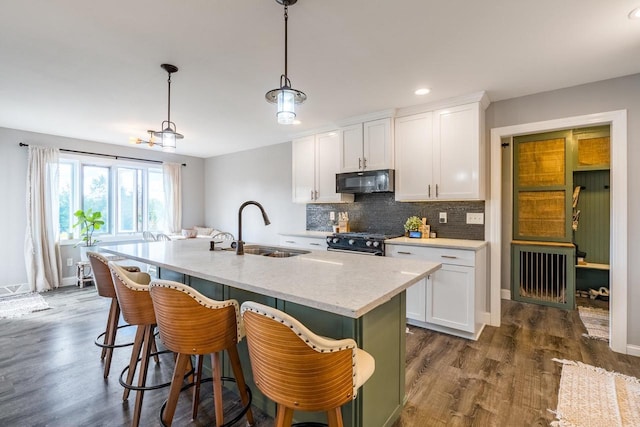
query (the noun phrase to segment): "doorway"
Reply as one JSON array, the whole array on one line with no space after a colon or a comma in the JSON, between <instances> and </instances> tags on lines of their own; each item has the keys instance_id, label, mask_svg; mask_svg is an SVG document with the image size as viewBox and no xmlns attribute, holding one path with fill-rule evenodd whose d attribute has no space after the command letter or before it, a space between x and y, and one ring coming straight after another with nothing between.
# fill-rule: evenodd
<instances>
[{"instance_id":1,"label":"doorway","mask_svg":"<svg viewBox=\"0 0 640 427\"><path fill-rule=\"evenodd\" d=\"M503 206L513 205L513 228L506 231L511 234L511 298L520 301L571 309L581 306L581 313L586 310L591 313L595 307L608 309L609 292L610 232L610 129L608 125L515 136L510 145L503 144L503 170L513 169L513 192L503 192ZM594 311L600 315L605 313Z\"/></svg>"},{"instance_id":2,"label":"doorway","mask_svg":"<svg viewBox=\"0 0 640 427\"><path fill-rule=\"evenodd\" d=\"M501 143L503 139L510 141L514 136L589 126L604 125L611 125L611 172L610 273L610 282L615 284L616 292L610 296L610 346L613 351L627 354L627 326L628 316L627 297L628 293L627 214L627 110L614 111L496 128L491 130L491 143L490 148L492 170L497 171L501 163L502 153ZM503 174L495 172L491 174L491 195L488 201L488 210L487 233L490 243L491 262L490 269L490 295L491 325L500 326L500 299L503 294L503 288L508 290L509 277L501 274L503 263L508 262L508 254L503 253L502 244L505 239L510 239L510 235L503 237L501 226L503 222L502 189Z\"/></svg>"}]
</instances>

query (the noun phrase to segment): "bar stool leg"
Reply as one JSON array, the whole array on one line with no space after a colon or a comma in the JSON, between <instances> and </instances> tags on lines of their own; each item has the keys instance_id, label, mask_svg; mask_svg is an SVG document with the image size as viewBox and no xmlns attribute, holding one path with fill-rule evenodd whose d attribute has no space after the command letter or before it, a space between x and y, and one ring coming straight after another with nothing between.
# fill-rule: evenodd
<instances>
[{"instance_id":1,"label":"bar stool leg","mask_svg":"<svg viewBox=\"0 0 640 427\"><path fill-rule=\"evenodd\" d=\"M245 406L249 404L249 398L243 373L237 348L235 345L227 349L231 365L241 399L242 402ZM246 414L247 421L249 425L254 425L254 420L251 408L249 408Z\"/></svg>"},{"instance_id":2,"label":"bar stool leg","mask_svg":"<svg viewBox=\"0 0 640 427\"><path fill-rule=\"evenodd\" d=\"M164 412L163 423L171 427L182 385L185 369L190 358L190 355L179 353L177 356L173 375L166 407Z\"/></svg>"},{"instance_id":3,"label":"bar stool leg","mask_svg":"<svg viewBox=\"0 0 640 427\"><path fill-rule=\"evenodd\" d=\"M199 407L200 393L201 379L202 373L203 359L202 355L196 355L196 366L197 364L194 381L193 379L194 385L192 399L192 419L197 419L198 407Z\"/></svg>"},{"instance_id":4,"label":"bar stool leg","mask_svg":"<svg viewBox=\"0 0 640 427\"><path fill-rule=\"evenodd\" d=\"M213 385L214 403L216 419L216 425L222 425L224 422L223 410L222 391L221 366L221 362L220 353L216 352L211 354L212 367L213 373Z\"/></svg>"},{"instance_id":5,"label":"bar stool leg","mask_svg":"<svg viewBox=\"0 0 640 427\"><path fill-rule=\"evenodd\" d=\"M327 412L328 420L328 426L331 427L343 427L343 421L340 407L337 407Z\"/></svg>"},{"instance_id":6,"label":"bar stool leg","mask_svg":"<svg viewBox=\"0 0 640 427\"><path fill-rule=\"evenodd\" d=\"M112 346L115 344L120 313L120 309L117 300L113 298L111 305L107 328L105 335L105 344ZM114 349L111 347L105 347L102 352L106 353L106 357L104 369L104 378L108 377Z\"/></svg>"},{"instance_id":7,"label":"bar stool leg","mask_svg":"<svg viewBox=\"0 0 640 427\"><path fill-rule=\"evenodd\" d=\"M140 355L142 347L144 336L145 327L142 325L138 325L136 329L136 334L132 350L126 382L128 384L132 384L133 379L136 371L137 365L137 361ZM123 400L127 400L130 392L130 388L125 388L123 395Z\"/></svg>"},{"instance_id":8,"label":"bar stool leg","mask_svg":"<svg viewBox=\"0 0 640 427\"><path fill-rule=\"evenodd\" d=\"M106 328L104 337L103 342L104 345L108 345L112 344L110 341L110 336L112 335L114 311L115 310L114 306L117 305L117 300L112 299L109 311ZM106 357L108 348L103 346L101 353L101 361Z\"/></svg>"},{"instance_id":9,"label":"bar stool leg","mask_svg":"<svg viewBox=\"0 0 640 427\"><path fill-rule=\"evenodd\" d=\"M153 325L144 325L143 352L138 380L138 387L145 387L151 348L151 343L154 338L153 333ZM144 390L136 390L136 398L134 410L134 415L132 423L132 427L138 427L140 420L141 410L144 394Z\"/></svg>"},{"instance_id":10,"label":"bar stool leg","mask_svg":"<svg viewBox=\"0 0 640 427\"><path fill-rule=\"evenodd\" d=\"M293 409L292 409L280 404L277 405L276 427L291 427L293 419Z\"/></svg>"}]
</instances>

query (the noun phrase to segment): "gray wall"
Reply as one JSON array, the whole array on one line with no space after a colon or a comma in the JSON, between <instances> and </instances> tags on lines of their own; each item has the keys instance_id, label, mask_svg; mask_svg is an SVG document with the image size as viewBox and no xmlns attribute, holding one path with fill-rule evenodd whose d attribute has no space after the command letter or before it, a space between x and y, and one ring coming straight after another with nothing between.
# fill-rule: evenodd
<instances>
[{"instance_id":1,"label":"gray wall","mask_svg":"<svg viewBox=\"0 0 640 427\"><path fill-rule=\"evenodd\" d=\"M629 76L501 101L492 103L486 111L486 128L488 133L493 128L602 112L626 109L628 124L628 234L628 303L630 308L640 305L640 285L638 279L640 275L640 220L640 195L635 191L640 178L640 146L638 142L640 138L640 74ZM640 345L640 311L629 309L628 344ZM503 211L503 220L511 221L509 211ZM611 283L611 291L615 293L615 283ZM494 173L498 173L501 167L496 167Z\"/></svg>"},{"instance_id":2,"label":"gray wall","mask_svg":"<svg viewBox=\"0 0 640 427\"><path fill-rule=\"evenodd\" d=\"M93 152L158 160L186 163L188 165L183 168L183 226L192 226L203 222L205 208L202 196L204 192L204 159L198 158L166 154L149 148L137 148L100 143L4 128L0 128L0 199L5 205L0 211L0 224L3 224L2 241L0 248L0 286L26 284L26 273L24 257L24 245L26 226L25 214L26 210L26 176L28 152L27 147L19 147L19 142L30 144ZM69 258L79 261L79 249L72 246L62 246L61 251L63 266L63 277L75 276L75 267L67 267L64 261Z\"/></svg>"},{"instance_id":3,"label":"gray wall","mask_svg":"<svg viewBox=\"0 0 640 427\"><path fill-rule=\"evenodd\" d=\"M243 241L270 244L278 244L280 232L292 232L305 230L305 205L292 203L292 162L291 143L289 142L207 159L205 165L205 184L206 224L222 230L232 232L237 239L238 225L238 210L243 201L254 200L263 205L271 221L271 226L265 227L257 207L249 206L243 210Z\"/></svg>"}]
</instances>

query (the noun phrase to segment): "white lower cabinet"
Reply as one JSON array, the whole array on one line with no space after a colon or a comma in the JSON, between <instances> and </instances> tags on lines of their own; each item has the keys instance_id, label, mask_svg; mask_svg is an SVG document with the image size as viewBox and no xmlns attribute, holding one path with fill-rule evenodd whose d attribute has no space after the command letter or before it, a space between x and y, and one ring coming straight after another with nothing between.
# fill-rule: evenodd
<instances>
[{"instance_id":1,"label":"white lower cabinet","mask_svg":"<svg viewBox=\"0 0 640 427\"><path fill-rule=\"evenodd\" d=\"M412 286L406 290L406 313L407 319L411 319L423 322L426 322L426 283L427 279L423 279L418 283Z\"/></svg>"},{"instance_id":2,"label":"white lower cabinet","mask_svg":"<svg viewBox=\"0 0 640 427\"><path fill-rule=\"evenodd\" d=\"M406 297L407 303L407 323L471 339L477 339L485 325L486 311L486 248L471 250L388 244L386 248L387 256L410 258L441 263L441 269L407 289Z\"/></svg>"},{"instance_id":3,"label":"white lower cabinet","mask_svg":"<svg viewBox=\"0 0 640 427\"><path fill-rule=\"evenodd\" d=\"M474 332L475 326L475 312L474 308L475 292L474 267L462 266L442 263L442 268L434 273L426 283L426 322L469 332Z\"/></svg>"},{"instance_id":4,"label":"white lower cabinet","mask_svg":"<svg viewBox=\"0 0 640 427\"><path fill-rule=\"evenodd\" d=\"M279 239L279 244L280 246L297 248L315 250L326 250L327 244L324 236L320 237L306 237L295 235L281 235ZM332 233L327 232L327 236Z\"/></svg>"}]
</instances>

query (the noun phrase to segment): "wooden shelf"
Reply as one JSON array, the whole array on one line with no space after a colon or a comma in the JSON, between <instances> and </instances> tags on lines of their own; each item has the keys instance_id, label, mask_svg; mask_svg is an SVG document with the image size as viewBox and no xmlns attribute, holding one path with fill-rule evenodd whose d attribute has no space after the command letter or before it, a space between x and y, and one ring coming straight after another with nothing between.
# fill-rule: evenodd
<instances>
[{"instance_id":1,"label":"wooden shelf","mask_svg":"<svg viewBox=\"0 0 640 427\"><path fill-rule=\"evenodd\" d=\"M592 263L588 263L586 264L576 264L576 268L592 269L603 270L609 270L610 268L609 264Z\"/></svg>"}]
</instances>

